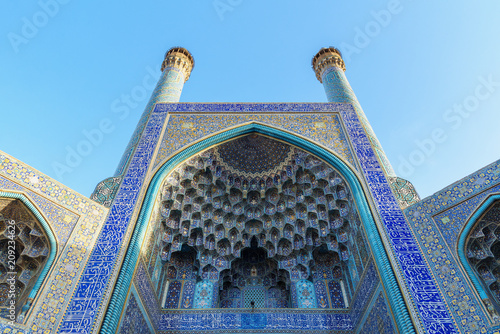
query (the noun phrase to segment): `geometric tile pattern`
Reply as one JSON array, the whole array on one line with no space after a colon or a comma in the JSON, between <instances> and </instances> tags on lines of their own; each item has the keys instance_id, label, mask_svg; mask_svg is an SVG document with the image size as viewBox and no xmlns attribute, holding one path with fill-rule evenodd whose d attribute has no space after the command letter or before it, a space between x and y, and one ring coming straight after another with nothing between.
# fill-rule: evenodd
<instances>
[{"instance_id":1,"label":"geometric tile pattern","mask_svg":"<svg viewBox=\"0 0 500 334\"><path fill-rule=\"evenodd\" d=\"M344 333L352 333L353 329L357 327L362 315L366 313L373 298L378 297L379 302L385 302L383 294L374 294L381 289L380 282L375 267L371 261L360 281L360 290L356 295L351 309L343 311L333 311L313 309L260 309L256 311L235 312L230 309L190 310L164 310L159 323L159 333L186 333L193 330L199 330L205 333L232 333L231 331L245 330L245 333L268 333L287 330L292 332L309 330L319 334ZM378 311L377 316L386 319L390 319L390 315L386 313L385 318L383 312L388 312L386 307ZM386 328L390 329L392 325L386 324Z\"/></svg>"},{"instance_id":2,"label":"geometric tile pattern","mask_svg":"<svg viewBox=\"0 0 500 334\"><path fill-rule=\"evenodd\" d=\"M82 205L87 205L88 200L82 201L83 196L77 194L65 187L59 185L54 181L18 161L17 161L5 154L0 152L0 189L7 191L12 190L18 192L25 193L27 197L35 203L42 213L47 219L53 230L59 246L62 248L68 239L79 218L78 212ZM97 204L94 209L101 208Z\"/></svg>"},{"instance_id":3,"label":"geometric tile pattern","mask_svg":"<svg viewBox=\"0 0 500 334\"><path fill-rule=\"evenodd\" d=\"M365 248L364 243L356 246L356 240L351 234L350 221L360 224L358 214L352 210L356 205L349 200L352 196L343 178L333 169L317 158L288 144L257 134L251 134L237 138L193 156L169 173L162 186L160 203L157 209L162 214L148 224L151 229L157 229L156 246L142 254L152 254L151 259L161 259L163 271L173 272L185 267L174 256L180 249L186 247L192 249L200 268L189 268L188 272L203 278L206 270L215 271L212 279L225 282L224 290L249 284L248 280L261 280L259 286L268 288L281 283L289 289L289 279L285 272L302 271L318 259L330 276L335 264L340 271L340 265L355 256L358 261L352 261L349 269L354 272L362 272L362 264L357 250L349 251L350 243L355 248ZM176 308L180 287L170 285L165 308ZM267 257L275 261L264 260L250 264L249 259L258 253L257 246L267 250ZM286 305L286 301L280 297L277 305ZM312 255L320 248L324 248L320 255ZM265 307L266 302L263 298L258 307ZM150 271L158 267L150 261ZM325 294L322 301L328 303L329 297ZM225 301L222 305L226 307L233 301ZM254 277L250 278L251 269L256 271ZM152 280L157 281L159 276L152 274ZM255 249L249 246L255 239ZM278 275L276 263L282 269ZM217 306L219 301L213 299L212 303ZM176 300L169 300L174 292ZM314 307L312 301L308 307ZM265 289L260 292L265 296Z\"/></svg>"},{"instance_id":4,"label":"geometric tile pattern","mask_svg":"<svg viewBox=\"0 0 500 334\"><path fill-rule=\"evenodd\" d=\"M333 105L334 104L329 104L328 107L330 110L331 112ZM173 105L168 105L168 107L174 107L175 105L171 104ZM300 109L300 107L294 106L295 107L293 108ZM159 106L158 105L158 109L161 109L159 108L165 105L163 105ZM214 286L214 289L217 289L218 292L218 288ZM174 115L170 115L170 119L172 119L172 116ZM208 115L204 115L204 117L210 116ZM215 124L212 122L208 123L211 124ZM195 310L191 310L192 313ZM161 323L159 326L162 327ZM214 306L213 302L212 305ZM307 107L310 108L310 106ZM140 149L140 144L139 147ZM374 280L377 281L379 280ZM179 328L181 327L176 327ZM342 109L341 107L340 109ZM194 314L196 314L195 312ZM163 317L162 319L164 319ZM191 106L190 107L191 109ZM168 128L167 129L168 131ZM137 277L136 278L137 280Z\"/></svg>"},{"instance_id":5,"label":"geometric tile pattern","mask_svg":"<svg viewBox=\"0 0 500 334\"><path fill-rule=\"evenodd\" d=\"M218 159L225 168L237 173L249 174L252 175L265 173L269 174L274 173L282 169L282 165L289 164L290 155L291 147L284 143L272 140L270 140L266 137L256 135L251 135L238 138L230 142L224 143L217 147Z\"/></svg>"},{"instance_id":6,"label":"geometric tile pattern","mask_svg":"<svg viewBox=\"0 0 500 334\"><path fill-rule=\"evenodd\" d=\"M222 309L202 311L201 309L181 310L163 310L161 316L151 315L150 319L159 319L158 328L161 333L180 333L192 330L202 330L206 333L220 333L226 330L250 330L267 333L274 330L313 330L317 333L334 333L338 330L346 332L352 330L360 319L360 315L364 314L375 290L380 284L376 269L372 262L367 262L367 269L360 277L359 290L355 296L351 310L344 313L340 312L330 313L326 310L318 311L313 310L309 311L304 310L299 317L296 310L291 310L287 312L283 309L269 309L268 312L251 314L243 312L233 313L229 310L229 314ZM134 281L146 309L154 310L158 302L154 295L152 284L148 274L144 271L144 267L140 265L135 276ZM210 295L207 288L207 297ZM178 272L175 277L180 277Z\"/></svg>"},{"instance_id":7,"label":"geometric tile pattern","mask_svg":"<svg viewBox=\"0 0 500 334\"><path fill-rule=\"evenodd\" d=\"M243 294L244 302L243 307L246 308L263 308L265 307L266 299L266 289L263 287L249 287L244 289Z\"/></svg>"},{"instance_id":8,"label":"geometric tile pattern","mask_svg":"<svg viewBox=\"0 0 500 334\"><path fill-rule=\"evenodd\" d=\"M475 173L425 199L412 207L415 218L419 217L423 217L423 213L434 213L435 211L435 221L447 244L452 250L456 250L458 238L462 228L468 217L481 203L489 194L493 193L500 192L500 163L496 162ZM416 215L417 211L420 215ZM425 212L422 209L426 208Z\"/></svg>"},{"instance_id":9,"label":"geometric tile pattern","mask_svg":"<svg viewBox=\"0 0 500 334\"><path fill-rule=\"evenodd\" d=\"M151 310L150 318L159 323L154 325L162 333L185 333L192 330L202 330L206 333L223 333L224 329L245 330L253 329L260 333L268 333L273 330L313 330L317 333L335 333L339 330L349 332L358 325L362 315L365 314L378 287L380 290L380 282L374 264L370 262L365 273L360 277L359 290L354 297L351 309L331 311L326 310L302 309L302 311L290 309L259 309L255 316L251 314L251 311L234 313L231 309L212 309L203 311L202 309L178 310L162 310L161 314L156 314L157 302L152 289L152 283L141 264L138 269L138 274L133 281L140 295L146 310Z\"/></svg>"}]
</instances>

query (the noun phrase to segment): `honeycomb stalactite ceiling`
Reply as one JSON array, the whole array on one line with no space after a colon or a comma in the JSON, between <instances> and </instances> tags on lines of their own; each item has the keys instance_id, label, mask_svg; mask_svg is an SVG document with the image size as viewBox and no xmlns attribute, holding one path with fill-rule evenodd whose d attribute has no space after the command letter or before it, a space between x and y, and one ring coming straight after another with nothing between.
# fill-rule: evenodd
<instances>
[{"instance_id":1,"label":"honeycomb stalactite ceiling","mask_svg":"<svg viewBox=\"0 0 500 334\"><path fill-rule=\"evenodd\" d=\"M289 145L255 134L245 136L223 144L218 147L214 152L221 166L226 169L243 175L256 176L280 172L283 166L291 163L291 154L292 150Z\"/></svg>"},{"instance_id":2,"label":"honeycomb stalactite ceiling","mask_svg":"<svg viewBox=\"0 0 500 334\"><path fill-rule=\"evenodd\" d=\"M170 261L171 254L180 250L184 244L196 248L202 280L210 278L214 270L218 271L219 286L241 286L235 279L245 277L241 274L255 268L261 276L274 282L268 286L275 286L280 283L289 284L291 278L304 279L311 277L315 259L312 252L320 246L332 254L330 264L337 270L350 260L351 221L359 219L348 188L344 180L336 170L313 155L284 143L256 134L251 134L210 149L194 156L171 172L162 186L160 210L163 230L160 243L162 261ZM266 253L266 259L256 264L242 260L245 251L251 244Z\"/></svg>"}]
</instances>

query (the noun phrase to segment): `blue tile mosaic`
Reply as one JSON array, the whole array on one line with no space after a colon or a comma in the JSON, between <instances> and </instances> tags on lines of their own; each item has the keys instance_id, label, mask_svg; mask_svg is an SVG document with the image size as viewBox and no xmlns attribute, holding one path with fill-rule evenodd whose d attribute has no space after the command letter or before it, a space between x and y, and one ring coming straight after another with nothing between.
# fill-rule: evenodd
<instances>
[{"instance_id":1,"label":"blue tile mosaic","mask_svg":"<svg viewBox=\"0 0 500 334\"><path fill-rule=\"evenodd\" d=\"M149 329L149 327L140 309L136 300L135 296L132 294L129 299L122 322L118 331L119 334L148 334L152 333Z\"/></svg>"}]
</instances>

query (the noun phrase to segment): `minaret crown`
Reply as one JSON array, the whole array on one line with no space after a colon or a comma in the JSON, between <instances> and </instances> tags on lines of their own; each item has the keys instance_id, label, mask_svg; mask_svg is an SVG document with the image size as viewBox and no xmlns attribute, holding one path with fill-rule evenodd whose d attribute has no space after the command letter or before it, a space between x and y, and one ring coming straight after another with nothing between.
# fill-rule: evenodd
<instances>
[{"instance_id":1,"label":"minaret crown","mask_svg":"<svg viewBox=\"0 0 500 334\"><path fill-rule=\"evenodd\" d=\"M184 73L185 80L183 81L185 82L189 79L191 72L194 67L194 59L190 52L186 49L181 47L174 47L169 50L165 53L165 58L162 64L161 71L163 72L165 68L174 67L180 70Z\"/></svg>"},{"instance_id":2,"label":"minaret crown","mask_svg":"<svg viewBox=\"0 0 500 334\"><path fill-rule=\"evenodd\" d=\"M325 70L331 67L336 67L340 68L345 72L345 65L340 51L332 46L327 48L323 48L313 57L312 62L312 67L316 74L317 79L322 83L322 76Z\"/></svg>"}]
</instances>

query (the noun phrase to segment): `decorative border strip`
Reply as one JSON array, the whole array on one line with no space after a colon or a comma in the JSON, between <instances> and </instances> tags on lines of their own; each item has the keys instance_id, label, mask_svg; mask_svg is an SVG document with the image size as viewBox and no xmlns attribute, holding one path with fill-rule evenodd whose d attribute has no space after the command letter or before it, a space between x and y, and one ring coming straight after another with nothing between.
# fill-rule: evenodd
<instances>
[{"instance_id":1,"label":"decorative border strip","mask_svg":"<svg viewBox=\"0 0 500 334\"><path fill-rule=\"evenodd\" d=\"M178 112L199 112L222 113L229 113L234 112L238 113L247 112L271 112L280 113L295 112L302 113L309 112L313 113L322 112L331 112L337 106L348 106L348 103L251 103L221 103L216 102L212 103L180 103L170 104L166 103L157 105L157 112L166 111L173 113Z\"/></svg>"},{"instance_id":2,"label":"decorative border strip","mask_svg":"<svg viewBox=\"0 0 500 334\"><path fill-rule=\"evenodd\" d=\"M360 182L353 171L346 166L342 161L333 154L313 143L302 139L287 132L257 123L251 123L218 134L196 143L177 154L167 161L155 175L150 183L124 260L101 329L101 333L114 333L117 327L120 316L126 297L128 288L131 283L134 270L139 255L141 242L144 237L154 198L165 176L176 166L189 157L213 145L248 133L255 132L270 136L287 142L315 154L339 170L347 180L352 190L357 204L374 253L374 257L380 272L397 324L403 333L415 333L414 328L396 279L374 221ZM164 110L166 106L158 105L154 113ZM332 106L327 104L330 111Z\"/></svg>"},{"instance_id":3,"label":"decorative border strip","mask_svg":"<svg viewBox=\"0 0 500 334\"><path fill-rule=\"evenodd\" d=\"M46 276L50 270L53 264L55 257L57 253L57 244L56 239L49 225L39 211L28 199L24 194L8 192L4 191L0 191L0 196L3 197L18 199L19 200L30 209L33 214L39 221L48 237L50 245L50 252L46 263L38 278L30 292L28 296L28 303L23 308L23 313L27 311L31 305L30 300L34 300Z\"/></svg>"}]
</instances>

